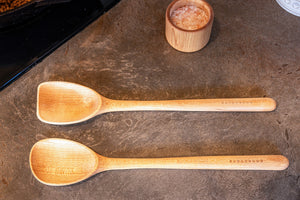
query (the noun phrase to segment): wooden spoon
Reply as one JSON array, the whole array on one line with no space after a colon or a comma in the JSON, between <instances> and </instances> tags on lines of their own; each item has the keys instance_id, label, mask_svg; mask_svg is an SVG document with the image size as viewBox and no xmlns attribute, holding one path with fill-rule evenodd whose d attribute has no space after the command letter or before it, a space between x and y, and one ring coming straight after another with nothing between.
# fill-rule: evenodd
<instances>
[{"instance_id":1,"label":"wooden spoon","mask_svg":"<svg viewBox=\"0 0 300 200\"><path fill-rule=\"evenodd\" d=\"M79 143L70 140L62 139L52 138L39 141L32 147L29 158L31 170L36 179L45 184L55 186L61 186L73 184L84 180L100 172L110 170L153 168L176 169L210 169L233 170L283 170L287 168L290 163L286 157L279 155L224 156L183 157L163 158L110 158L99 155L87 147Z\"/></svg>"},{"instance_id":2,"label":"wooden spoon","mask_svg":"<svg viewBox=\"0 0 300 200\"><path fill-rule=\"evenodd\" d=\"M225 99L204 99L200 100L196 99L186 100L145 101L134 101L114 100L106 98L100 95L95 91L87 87L75 83L51 81L42 83L38 86L37 105L37 117L42 121L46 123L60 125L64 125L78 123L89 119L97 115L108 112L123 111L158 110L175 111L239 111L250 112L271 111L276 108L276 102L270 98L247 98Z\"/></svg>"}]
</instances>

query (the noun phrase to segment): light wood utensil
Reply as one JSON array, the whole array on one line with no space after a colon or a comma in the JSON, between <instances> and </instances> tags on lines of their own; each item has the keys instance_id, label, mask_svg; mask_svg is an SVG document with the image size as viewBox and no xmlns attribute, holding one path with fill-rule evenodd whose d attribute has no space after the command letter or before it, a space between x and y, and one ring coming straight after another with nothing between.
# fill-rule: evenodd
<instances>
[{"instance_id":1,"label":"light wood utensil","mask_svg":"<svg viewBox=\"0 0 300 200\"><path fill-rule=\"evenodd\" d=\"M89 148L79 143L70 140L53 138L38 141L32 148L30 154L30 164L31 170L36 179L45 184L55 186L61 186L73 184L84 180L100 172L111 170L136 169L149 169L153 168L168 169L208 169L231 170L283 170L287 168L290 163L286 157L279 155L260 155L238 156L212 156L190 157L153 158L110 158L99 155Z\"/></svg>"},{"instance_id":2,"label":"light wood utensil","mask_svg":"<svg viewBox=\"0 0 300 200\"><path fill-rule=\"evenodd\" d=\"M147 101L137 101L115 100L109 99L102 96L95 91L87 87L78 84L67 82L50 81L42 83L38 86L37 105L37 117L42 121L49 124L62 125L72 124L82 122L91 118L97 115L109 112L122 111L160 110L169 111L217 111L226 112L230 111L239 112L258 112L271 111L276 108L276 102L270 98L251 98L219 99L201 99L179 100Z\"/></svg>"}]
</instances>

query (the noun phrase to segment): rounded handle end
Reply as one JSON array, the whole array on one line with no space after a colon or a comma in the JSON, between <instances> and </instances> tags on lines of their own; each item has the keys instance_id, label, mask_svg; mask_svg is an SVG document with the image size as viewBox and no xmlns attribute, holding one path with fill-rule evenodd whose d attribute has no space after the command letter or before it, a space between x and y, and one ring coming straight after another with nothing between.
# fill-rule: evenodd
<instances>
[{"instance_id":1,"label":"rounded handle end","mask_svg":"<svg viewBox=\"0 0 300 200\"><path fill-rule=\"evenodd\" d=\"M267 105L268 111L274 111L276 109L277 105L275 100L271 98L265 98L265 99L267 102L266 101Z\"/></svg>"},{"instance_id":2,"label":"rounded handle end","mask_svg":"<svg viewBox=\"0 0 300 200\"><path fill-rule=\"evenodd\" d=\"M284 156L282 156L278 157L282 160L280 160L281 164L278 170L284 170L288 168L289 164L289 160Z\"/></svg>"}]
</instances>

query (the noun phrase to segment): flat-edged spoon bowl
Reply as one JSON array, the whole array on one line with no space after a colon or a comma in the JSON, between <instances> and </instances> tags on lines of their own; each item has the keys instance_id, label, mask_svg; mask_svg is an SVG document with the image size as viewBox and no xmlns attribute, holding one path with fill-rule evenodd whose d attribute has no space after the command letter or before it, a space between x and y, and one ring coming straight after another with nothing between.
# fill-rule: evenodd
<instances>
[{"instance_id":1,"label":"flat-edged spoon bowl","mask_svg":"<svg viewBox=\"0 0 300 200\"><path fill-rule=\"evenodd\" d=\"M286 157L279 155L260 155L238 156L209 156L187 157L155 158L111 158L102 156L96 153L92 150L84 145L74 141L63 139L51 138L47 139L41 140L34 144L31 150L29 158L31 170L35 178L46 185L57 186L64 186L80 182L100 172L110 170L154 168L169 169L211 169L234 170L283 170L287 168L290 163Z\"/></svg>"},{"instance_id":2,"label":"flat-edged spoon bowl","mask_svg":"<svg viewBox=\"0 0 300 200\"><path fill-rule=\"evenodd\" d=\"M37 108L37 115L40 120L47 123L60 124L66 124L75 123L87 120L91 118L96 115L101 107L102 103L102 98L98 93L91 89L81 85L65 82L46 82L39 85L38 89Z\"/></svg>"},{"instance_id":3,"label":"flat-edged spoon bowl","mask_svg":"<svg viewBox=\"0 0 300 200\"><path fill-rule=\"evenodd\" d=\"M227 112L231 111L236 112L258 112L271 111L276 108L276 102L270 98L255 98L211 99L200 99L178 100L146 101L137 101L113 100L102 96L95 91L87 87L74 83L57 81L43 82L38 86L37 105L37 117L42 121L49 124L62 125L72 124L82 122L91 118L97 115L109 112L124 111L160 110L161 111L210 111Z\"/></svg>"}]
</instances>

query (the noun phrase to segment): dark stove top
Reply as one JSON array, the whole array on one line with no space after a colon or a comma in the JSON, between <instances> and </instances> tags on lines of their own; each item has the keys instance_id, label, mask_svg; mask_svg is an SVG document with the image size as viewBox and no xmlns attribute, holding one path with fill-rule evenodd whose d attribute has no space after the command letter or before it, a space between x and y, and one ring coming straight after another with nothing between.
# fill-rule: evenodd
<instances>
[{"instance_id":1,"label":"dark stove top","mask_svg":"<svg viewBox=\"0 0 300 200\"><path fill-rule=\"evenodd\" d=\"M15 80L25 72L35 65L61 45L89 24L100 16L118 2L120 0L74 0L68 3L53 5L47 8L39 15L28 21L16 26L0 29L0 90Z\"/></svg>"}]
</instances>

